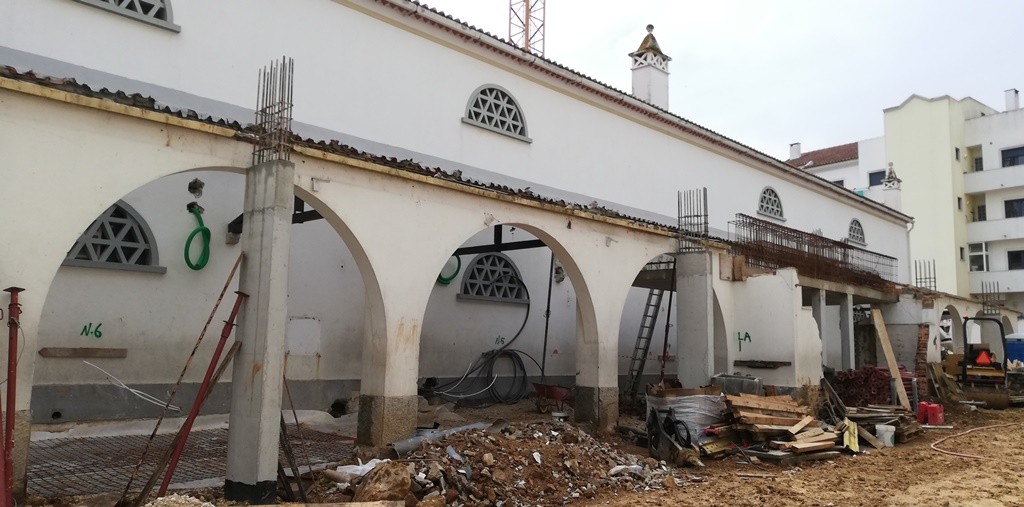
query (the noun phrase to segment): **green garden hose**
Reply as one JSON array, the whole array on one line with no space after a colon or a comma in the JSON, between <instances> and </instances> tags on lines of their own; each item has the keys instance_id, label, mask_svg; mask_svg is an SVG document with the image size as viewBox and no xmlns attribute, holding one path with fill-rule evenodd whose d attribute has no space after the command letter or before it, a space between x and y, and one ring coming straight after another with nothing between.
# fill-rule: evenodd
<instances>
[{"instance_id":1,"label":"green garden hose","mask_svg":"<svg viewBox=\"0 0 1024 507\"><path fill-rule=\"evenodd\" d=\"M456 266L455 270L451 275L447 277L440 273L437 278L437 282L443 285L447 285L451 283L459 273L461 270L461 258L458 256L453 256L456 260Z\"/></svg>"},{"instance_id":2,"label":"green garden hose","mask_svg":"<svg viewBox=\"0 0 1024 507\"><path fill-rule=\"evenodd\" d=\"M193 270L202 270L207 264L210 257L211 230L205 226L202 217L202 210L197 206L192 206L189 210L196 218L198 222L198 226L192 231L185 242L184 253L184 259L187 266ZM192 240L198 235L202 236L202 249L197 261L193 263L190 256Z\"/></svg>"}]
</instances>

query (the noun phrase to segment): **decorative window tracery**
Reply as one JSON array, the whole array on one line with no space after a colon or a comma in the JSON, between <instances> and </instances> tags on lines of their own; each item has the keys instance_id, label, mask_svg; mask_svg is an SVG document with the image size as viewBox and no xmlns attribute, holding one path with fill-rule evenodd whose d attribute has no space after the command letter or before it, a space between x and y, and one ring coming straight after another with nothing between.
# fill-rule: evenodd
<instances>
[{"instance_id":1,"label":"decorative window tracery","mask_svg":"<svg viewBox=\"0 0 1024 507\"><path fill-rule=\"evenodd\" d=\"M527 127L521 108L509 92L496 85L486 85L477 89L472 95L467 105L463 122L528 142L532 142L527 136Z\"/></svg>"},{"instance_id":2,"label":"decorative window tracery","mask_svg":"<svg viewBox=\"0 0 1024 507\"><path fill-rule=\"evenodd\" d=\"M781 220L785 220L782 203L778 194L772 187L767 187L762 190L759 202L758 213L762 215Z\"/></svg>"},{"instance_id":3,"label":"decorative window tracery","mask_svg":"<svg viewBox=\"0 0 1024 507\"><path fill-rule=\"evenodd\" d=\"M853 219L850 223L848 233L848 242L860 245L866 245L866 238L864 229L861 223L857 219Z\"/></svg>"},{"instance_id":4,"label":"decorative window tracery","mask_svg":"<svg viewBox=\"0 0 1024 507\"><path fill-rule=\"evenodd\" d=\"M473 260L466 272L463 279L461 292L457 294L459 298L518 303L525 303L529 301L525 288L518 271L513 262L503 254L494 253L480 255Z\"/></svg>"},{"instance_id":5,"label":"decorative window tracery","mask_svg":"<svg viewBox=\"0 0 1024 507\"><path fill-rule=\"evenodd\" d=\"M176 32L180 32L180 26L174 24L170 0L74 0L80 3L95 7L127 17Z\"/></svg>"},{"instance_id":6,"label":"decorative window tracery","mask_svg":"<svg viewBox=\"0 0 1024 507\"><path fill-rule=\"evenodd\" d=\"M155 272L162 273L167 269L158 265L157 248L152 233L144 220L132 207L123 201L118 201L102 213L85 231L67 254L63 265L70 266L107 268Z\"/></svg>"}]
</instances>

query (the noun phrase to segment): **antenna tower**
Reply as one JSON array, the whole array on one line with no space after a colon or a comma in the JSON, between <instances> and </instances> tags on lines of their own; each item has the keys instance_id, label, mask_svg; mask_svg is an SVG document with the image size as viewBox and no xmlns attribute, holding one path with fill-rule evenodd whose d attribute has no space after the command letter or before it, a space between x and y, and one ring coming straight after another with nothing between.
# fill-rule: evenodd
<instances>
[{"instance_id":1,"label":"antenna tower","mask_svg":"<svg viewBox=\"0 0 1024 507\"><path fill-rule=\"evenodd\" d=\"M543 57L545 49L545 0L510 0L509 15L509 39L516 46Z\"/></svg>"}]
</instances>

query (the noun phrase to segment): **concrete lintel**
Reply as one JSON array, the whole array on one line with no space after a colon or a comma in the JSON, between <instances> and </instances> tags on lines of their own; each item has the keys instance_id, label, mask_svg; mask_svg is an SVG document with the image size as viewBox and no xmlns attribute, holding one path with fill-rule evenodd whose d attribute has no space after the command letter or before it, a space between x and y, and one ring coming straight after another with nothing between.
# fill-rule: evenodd
<instances>
[{"instance_id":1,"label":"concrete lintel","mask_svg":"<svg viewBox=\"0 0 1024 507\"><path fill-rule=\"evenodd\" d=\"M818 279L802 275L798 275L798 283L802 286L843 294L850 294L854 296L856 304L869 303L894 303L898 301L900 295L896 292L890 293L866 287L847 284Z\"/></svg>"}]
</instances>

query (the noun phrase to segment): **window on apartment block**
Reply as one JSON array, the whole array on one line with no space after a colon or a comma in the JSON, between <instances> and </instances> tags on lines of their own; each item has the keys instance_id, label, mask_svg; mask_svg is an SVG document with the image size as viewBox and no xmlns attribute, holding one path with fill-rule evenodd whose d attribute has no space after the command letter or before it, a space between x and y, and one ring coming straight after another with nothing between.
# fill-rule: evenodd
<instances>
[{"instance_id":1,"label":"window on apartment block","mask_svg":"<svg viewBox=\"0 0 1024 507\"><path fill-rule=\"evenodd\" d=\"M961 154L959 146L954 148L955 152L955 158L958 162L961 158Z\"/></svg>"},{"instance_id":2,"label":"window on apartment block","mask_svg":"<svg viewBox=\"0 0 1024 507\"><path fill-rule=\"evenodd\" d=\"M1008 265L1008 269L1013 270L1017 270L1024 269L1024 250L1019 250L1015 251L1007 251Z\"/></svg>"},{"instance_id":3,"label":"window on apartment block","mask_svg":"<svg viewBox=\"0 0 1024 507\"><path fill-rule=\"evenodd\" d=\"M963 198L961 197L957 197L957 204L958 210L963 210Z\"/></svg>"},{"instance_id":4,"label":"window on apartment block","mask_svg":"<svg viewBox=\"0 0 1024 507\"><path fill-rule=\"evenodd\" d=\"M975 207L976 213L976 221L987 221L987 210L986 205L978 205Z\"/></svg>"},{"instance_id":5,"label":"window on apartment block","mask_svg":"<svg viewBox=\"0 0 1024 507\"><path fill-rule=\"evenodd\" d=\"M886 172L885 170L881 170L868 173L868 178L870 187L882 185Z\"/></svg>"},{"instance_id":6,"label":"window on apartment block","mask_svg":"<svg viewBox=\"0 0 1024 507\"><path fill-rule=\"evenodd\" d=\"M965 249L964 247L960 247L959 250L959 256L961 261L965 261L966 260L965 255Z\"/></svg>"},{"instance_id":7,"label":"window on apartment block","mask_svg":"<svg viewBox=\"0 0 1024 507\"><path fill-rule=\"evenodd\" d=\"M136 20L176 32L180 32L181 28L173 22L170 0L74 0L80 3L98 8Z\"/></svg>"},{"instance_id":8,"label":"window on apartment block","mask_svg":"<svg viewBox=\"0 0 1024 507\"><path fill-rule=\"evenodd\" d=\"M973 161L973 165L974 171L983 171L983 157L978 156L980 157L975 157Z\"/></svg>"},{"instance_id":9,"label":"window on apartment block","mask_svg":"<svg viewBox=\"0 0 1024 507\"><path fill-rule=\"evenodd\" d=\"M842 179L838 179L840 180L835 180L830 183L832 183L840 187L844 187L845 183L846 182Z\"/></svg>"},{"instance_id":10,"label":"window on apartment block","mask_svg":"<svg viewBox=\"0 0 1024 507\"><path fill-rule=\"evenodd\" d=\"M63 265L70 266L103 268L164 273L166 268L158 265L157 249L152 233L140 214L124 201L119 201L103 212L86 230L79 238L66 256Z\"/></svg>"},{"instance_id":11,"label":"window on apartment block","mask_svg":"<svg viewBox=\"0 0 1024 507\"><path fill-rule=\"evenodd\" d=\"M769 217L781 220L785 220L781 200L777 192L772 187L766 187L761 192L758 209L758 214Z\"/></svg>"},{"instance_id":12,"label":"window on apartment block","mask_svg":"<svg viewBox=\"0 0 1024 507\"><path fill-rule=\"evenodd\" d=\"M968 244L969 256L969 269L971 272L982 271L988 271L988 265L987 244L985 243Z\"/></svg>"},{"instance_id":13,"label":"window on apartment block","mask_svg":"<svg viewBox=\"0 0 1024 507\"><path fill-rule=\"evenodd\" d=\"M1005 218L1009 218L1024 217L1024 198L1020 199L1005 200L1004 203Z\"/></svg>"},{"instance_id":14,"label":"window on apartment block","mask_svg":"<svg viewBox=\"0 0 1024 507\"><path fill-rule=\"evenodd\" d=\"M1002 150L1002 167L1008 167L1020 165L1024 165L1024 146L1012 149Z\"/></svg>"}]
</instances>

